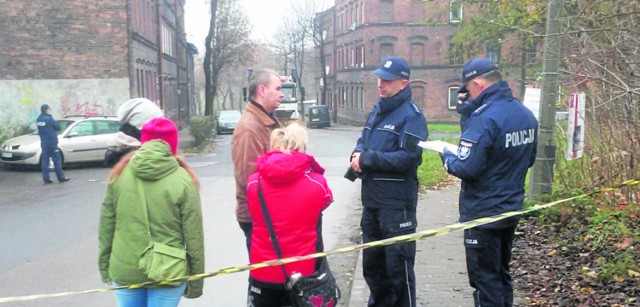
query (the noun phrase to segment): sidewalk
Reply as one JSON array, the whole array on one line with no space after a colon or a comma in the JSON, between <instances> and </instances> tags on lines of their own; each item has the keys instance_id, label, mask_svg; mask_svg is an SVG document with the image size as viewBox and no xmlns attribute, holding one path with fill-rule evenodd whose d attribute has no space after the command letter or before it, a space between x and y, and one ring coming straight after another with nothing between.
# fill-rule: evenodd
<instances>
[{"instance_id":1,"label":"sidewalk","mask_svg":"<svg viewBox=\"0 0 640 307\"><path fill-rule=\"evenodd\" d=\"M465 256L463 244L463 235L461 231L456 231L440 236L426 238L418 241L417 246L416 262L415 262L417 306L473 306L472 289L469 285L466 270ZM456 223L458 218L458 204L459 182L442 190L430 191L425 194L419 195L418 206L418 231L437 228L451 224ZM366 283L363 278L362 271L361 255L360 254L354 276L351 293L348 306L353 307L359 307L366 306L369 293Z\"/></svg>"}]
</instances>

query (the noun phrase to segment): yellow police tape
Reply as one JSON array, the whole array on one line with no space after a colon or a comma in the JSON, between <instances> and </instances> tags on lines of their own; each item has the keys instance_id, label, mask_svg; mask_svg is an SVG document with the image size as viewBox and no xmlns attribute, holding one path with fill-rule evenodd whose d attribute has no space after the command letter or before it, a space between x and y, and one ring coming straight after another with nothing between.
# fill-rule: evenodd
<instances>
[{"instance_id":1,"label":"yellow police tape","mask_svg":"<svg viewBox=\"0 0 640 307\"><path fill-rule=\"evenodd\" d=\"M472 228L482 225L499 221L506 218L531 212L547 208L575 199L588 197L600 193L612 191L627 186L631 186L640 184L640 178L628 180L607 188L598 189L591 192L568 198L559 200L545 204L537 205L521 210L503 213L499 215L474 220L466 222L453 224L439 228L422 231L407 235L402 235L382 240L376 241L340 248L329 251L300 256L271 260L259 263L231 267L210 272L177 278L170 279L158 282L148 282L130 285L81 291L10 297L6 297L0 298L0 303L19 301L24 301L84 294L99 293L123 289L135 289L153 285L166 285L178 281L193 281L210 277L229 274L261 268L286 264L299 261L339 254L347 253L375 247L384 246L400 243L416 241L424 238L431 237L440 236L450 232Z\"/></svg>"}]
</instances>

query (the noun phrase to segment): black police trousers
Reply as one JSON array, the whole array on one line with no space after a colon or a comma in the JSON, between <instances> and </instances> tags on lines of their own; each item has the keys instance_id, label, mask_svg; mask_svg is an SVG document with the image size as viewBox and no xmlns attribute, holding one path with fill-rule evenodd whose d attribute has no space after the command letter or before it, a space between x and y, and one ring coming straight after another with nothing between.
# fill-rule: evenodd
<instances>
[{"instance_id":1,"label":"black police trousers","mask_svg":"<svg viewBox=\"0 0 640 307\"><path fill-rule=\"evenodd\" d=\"M471 287L475 289L473 294L475 306L513 306L513 286L509 266L512 253L512 247L516 226L498 229L478 228L479 227L464 230L464 242L466 254L467 269Z\"/></svg>"},{"instance_id":2,"label":"black police trousers","mask_svg":"<svg viewBox=\"0 0 640 307\"><path fill-rule=\"evenodd\" d=\"M415 242L399 243L382 247L376 247L363 250L363 274L371 293L367 306L402 307L411 307L416 306L415 281L414 265L416 250L416 246ZM385 239L399 235L415 233L417 225L415 207L402 209L371 208L364 206L363 211L361 225L364 243Z\"/></svg>"}]
</instances>

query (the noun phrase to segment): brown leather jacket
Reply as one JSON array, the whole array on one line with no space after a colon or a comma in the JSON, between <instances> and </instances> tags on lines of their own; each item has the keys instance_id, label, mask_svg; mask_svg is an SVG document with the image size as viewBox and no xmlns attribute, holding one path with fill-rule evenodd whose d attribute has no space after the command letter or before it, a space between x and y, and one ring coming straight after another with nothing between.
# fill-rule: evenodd
<instances>
[{"instance_id":1,"label":"brown leather jacket","mask_svg":"<svg viewBox=\"0 0 640 307\"><path fill-rule=\"evenodd\" d=\"M248 177L257 170L256 165L257 158L261 156L270 150L270 135L272 131L280 126L279 122L251 103L247 102L244 112L234 131L232 139L232 157L234 165L234 173L236 184L236 214L238 222L251 223L252 221L248 208L246 191Z\"/></svg>"}]
</instances>

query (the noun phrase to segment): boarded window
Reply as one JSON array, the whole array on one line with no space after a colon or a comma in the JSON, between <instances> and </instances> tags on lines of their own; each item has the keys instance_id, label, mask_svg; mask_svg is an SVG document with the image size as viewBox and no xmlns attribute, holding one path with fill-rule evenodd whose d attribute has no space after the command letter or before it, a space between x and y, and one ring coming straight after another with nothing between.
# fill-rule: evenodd
<instances>
[{"instance_id":1,"label":"boarded window","mask_svg":"<svg viewBox=\"0 0 640 307\"><path fill-rule=\"evenodd\" d=\"M394 19L393 0L381 0L380 5L380 10L381 8L380 15L380 21L384 23L389 23L394 22Z\"/></svg>"},{"instance_id":2,"label":"boarded window","mask_svg":"<svg viewBox=\"0 0 640 307\"><path fill-rule=\"evenodd\" d=\"M424 63L424 44L420 43L413 43L411 44L410 57L410 64L416 66L425 64Z\"/></svg>"}]
</instances>

